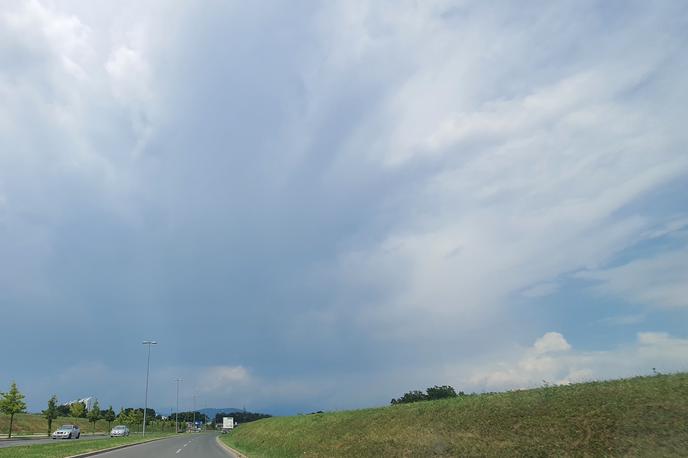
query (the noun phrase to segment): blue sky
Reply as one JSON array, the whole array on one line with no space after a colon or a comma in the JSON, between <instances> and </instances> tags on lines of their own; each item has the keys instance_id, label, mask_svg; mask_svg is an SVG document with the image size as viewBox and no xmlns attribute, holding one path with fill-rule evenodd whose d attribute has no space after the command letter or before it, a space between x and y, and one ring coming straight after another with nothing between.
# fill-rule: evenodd
<instances>
[{"instance_id":1,"label":"blue sky","mask_svg":"<svg viewBox=\"0 0 688 458\"><path fill-rule=\"evenodd\" d=\"M105 2L3 2L0 25L0 307L2 314L0 387L16 380L33 411L41 409L53 393L65 400L91 395L117 407L143 404L146 338L160 341L152 353L150 403L163 411L175 404L175 378L183 377L182 408L190 408L194 393L200 407L240 406L280 414L381 405L410 389L446 383L464 391L495 390L598 379L688 369L688 160L686 132L688 7L682 2L369 2Z\"/></svg>"}]
</instances>

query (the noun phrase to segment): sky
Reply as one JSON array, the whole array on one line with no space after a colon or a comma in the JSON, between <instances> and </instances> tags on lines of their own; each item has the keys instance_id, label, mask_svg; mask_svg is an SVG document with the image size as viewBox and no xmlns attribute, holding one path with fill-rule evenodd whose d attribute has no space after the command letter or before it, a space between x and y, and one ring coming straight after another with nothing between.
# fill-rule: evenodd
<instances>
[{"instance_id":1,"label":"sky","mask_svg":"<svg viewBox=\"0 0 688 458\"><path fill-rule=\"evenodd\" d=\"M229 406L281 415L385 405L408 390L446 384L466 392L483 392L688 370L688 52L688 3L681 1L351 1L187 2L0 0L0 369L0 392L16 381L32 412L42 410L53 393L63 401L95 395L105 407L144 405L147 338L159 342L151 349L149 405L165 413L176 405L176 379L180 377L180 409Z\"/></svg>"}]
</instances>

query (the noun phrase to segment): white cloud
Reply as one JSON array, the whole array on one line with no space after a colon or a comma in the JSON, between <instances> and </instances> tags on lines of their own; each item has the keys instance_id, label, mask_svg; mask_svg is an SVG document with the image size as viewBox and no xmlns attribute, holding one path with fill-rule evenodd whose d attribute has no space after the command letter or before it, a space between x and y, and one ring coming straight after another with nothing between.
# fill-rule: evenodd
<instances>
[{"instance_id":1,"label":"white cloud","mask_svg":"<svg viewBox=\"0 0 688 458\"><path fill-rule=\"evenodd\" d=\"M599 293L619 296L632 303L638 303L652 307L667 308L688 308L688 249L682 248L677 250L656 255L646 258L635 259L617 267L582 272L576 275L582 278L601 282L593 289Z\"/></svg>"},{"instance_id":2,"label":"white cloud","mask_svg":"<svg viewBox=\"0 0 688 458\"><path fill-rule=\"evenodd\" d=\"M671 219L667 222L659 227L649 230L645 237L649 239L654 239L661 238L668 235L673 235L680 234L688 229L688 217L678 217Z\"/></svg>"},{"instance_id":3,"label":"white cloud","mask_svg":"<svg viewBox=\"0 0 688 458\"><path fill-rule=\"evenodd\" d=\"M51 10L36 0L29 0L14 8L5 9L0 16L0 20L6 29L4 33L18 40L5 46L22 46L14 51L20 54L24 54L24 58L42 55L50 59L42 65L53 63L57 68L51 68L48 64L44 67L51 75L56 70L65 72L78 81L82 81L88 78L88 64L93 55L93 51L89 44L91 32L75 15L61 14Z\"/></svg>"},{"instance_id":4,"label":"white cloud","mask_svg":"<svg viewBox=\"0 0 688 458\"><path fill-rule=\"evenodd\" d=\"M149 87L150 71L146 62L141 53L134 50L127 46L121 46L114 50L105 65L107 71L112 79L114 87L114 91L117 96L125 99L130 97L144 99L150 97L149 93L150 89Z\"/></svg>"},{"instance_id":5,"label":"white cloud","mask_svg":"<svg viewBox=\"0 0 688 458\"><path fill-rule=\"evenodd\" d=\"M552 282L547 282L538 284L528 288L521 293L523 296L531 298L548 296L553 294L558 291L559 287L558 283Z\"/></svg>"},{"instance_id":6,"label":"white cloud","mask_svg":"<svg viewBox=\"0 0 688 458\"><path fill-rule=\"evenodd\" d=\"M557 333L548 333L536 341L532 347L516 350L510 356L503 358L496 364L485 364L482 368L471 370L463 369L472 375L462 378L462 382L473 389L484 390L498 390L524 388L539 386L545 383L563 384L651 374L654 367L659 372L685 371L688 367L685 357L688 352L688 339L671 336L665 333L640 332L635 343L617 346L609 350L599 351L581 351L570 348L563 337ZM555 353L541 350L544 339L556 341L554 346L566 351Z\"/></svg>"},{"instance_id":7,"label":"white cloud","mask_svg":"<svg viewBox=\"0 0 688 458\"><path fill-rule=\"evenodd\" d=\"M565 340L562 334L555 332L549 332L536 340L533 346L536 353L540 354L570 350L571 348L570 344Z\"/></svg>"},{"instance_id":8,"label":"white cloud","mask_svg":"<svg viewBox=\"0 0 688 458\"><path fill-rule=\"evenodd\" d=\"M376 246L355 249L341 255L342 281L386 291L363 311L366 318L378 321L381 328L396 328L402 334L453 333L509 311L515 295L530 297L552 293L555 279L570 272L604 265L620 252L645 238L657 221L642 212L621 212L649 193L688 174L688 157L683 153L686 134L663 109L626 95L645 83L671 106L676 102L652 83L664 60L673 58L676 46L662 47L644 38L652 26L637 17L629 28L639 34L609 37L605 44L581 53L573 64L563 55L549 56L552 67L538 65L542 56L531 51L535 43L547 43L550 50L571 45L568 36L552 32L552 23L538 22L525 37L519 28L494 27L509 14L519 17L513 10L469 8L474 25L438 14L435 4L414 10L424 27L407 29L404 16L379 17L377 10L366 10L351 33L382 33L386 39L359 45L357 56L384 58L394 68L396 51L407 57L399 71L403 78L393 79L389 95L366 118L347 146L346 153L390 171L427 167L425 176L401 199L404 210ZM546 11L555 21L569 22L565 15L581 13L570 6ZM413 46L388 49L387 44L408 42ZM482 35L486 29L495 32L489 38ZM684 287L674 282L677 295ZM672 79L670 84L681 85L680 79Z\"/></svg>"},{"instance_id":9,"label":"white cloud","mask_svg":"<svg viewBox=\"0 0 688 458\"><path fill-rule=\"evenodd\" d=\"M251 381L248 371L242 366L213 366L203 369L200 373L197 378L198 387L202 393L211 393L215 392L224 394L234 392L238 387L242 387Z\"/></svg>"}]
</instances>

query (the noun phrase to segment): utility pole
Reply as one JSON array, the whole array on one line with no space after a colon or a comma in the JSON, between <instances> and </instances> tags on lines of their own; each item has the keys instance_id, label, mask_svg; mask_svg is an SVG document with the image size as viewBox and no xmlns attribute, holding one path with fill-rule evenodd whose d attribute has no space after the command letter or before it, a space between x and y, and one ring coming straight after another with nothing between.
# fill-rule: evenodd
<instances>
[{"instance_id":1,"label":"utility pole","mask_svg":"<svg viewBox=\"0 0 688 458\"><path fill-rule=\"evenodd\" d=\"M157 344L157 341L146 340L141 343L148 346L147 368L145 398L144 409L143 427L142 434L145 438L146 426L147 405L148 389L149 372L150 364L150 351L151 345Z\"/></svg>"},{"instance_id":2,"label":"utility pole","mask_svg":"<svg viewBox=\"0 0 688 458\"><path fill-rule=\"evenodd\" d=\"M179 383L183 381L183 379L179 378L177 380L176 378L177 387L176 408L175 416L176 428L175 430L177 434L179 432L178 423L179 400Z\"/></svg>"},{"instance_id":3,"label":"utility pole","mask_svg":"<svg viewBox=\"0 0 688 458\"><path fill-rule=\"evenodd\" d=\"M191 397L193 397L193 423L195 429L196 427L195 419L196 407L196 396L195 394Z\"/></svg>"}]
</instances>

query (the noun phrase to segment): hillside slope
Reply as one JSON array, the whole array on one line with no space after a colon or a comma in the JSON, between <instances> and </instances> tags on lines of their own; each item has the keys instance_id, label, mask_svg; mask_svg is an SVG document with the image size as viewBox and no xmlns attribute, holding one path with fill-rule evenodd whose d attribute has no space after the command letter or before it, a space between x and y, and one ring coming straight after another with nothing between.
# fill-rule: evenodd
<instances>
[{"instance_id":1,"label":"hillside slope","mask_svg":"<svg viewBox=\"0 0 688 458\"><path fill-rule=\"evenodd\" d=\"M418 456L580 456L624 455L653 456L684 456L688 451L688 374L682 373L517 391L469 396L447 400L423 402L372 409L266 419L243 425L222 439L252 457Z\"/></svg>"}]
</instances>

